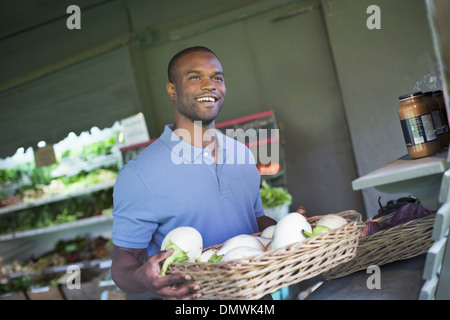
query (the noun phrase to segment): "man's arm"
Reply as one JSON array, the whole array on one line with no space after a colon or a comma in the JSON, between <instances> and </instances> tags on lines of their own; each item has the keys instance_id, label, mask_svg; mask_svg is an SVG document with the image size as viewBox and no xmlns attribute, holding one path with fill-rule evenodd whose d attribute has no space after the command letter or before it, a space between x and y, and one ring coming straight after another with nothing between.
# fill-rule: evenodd
<instances>
[{"instance_id":1,"label":"man's arm","mask_svg":"<svg viewBox=\"0 0 450 320\"><path fill-rule=\"evenodd\" d=\"M160 263L172 254L172 249L160 252L152 256L144 262L145 256L145 249L133 249L120 247L114 245L114 249L111 272L114 281L119 288L127 292L134 293L140 293L146 291L151 291L165 299L196 299L200 297L196 292L199 288L197 284L188 282L192 279L189 274L176 274L164 276L159 275L161 272Z\"/></svg>"},{"instance_id":2,"label":"man's arm","mask_svg":"<svg viewBox=\"0 0 450 320\"><path fill-rule=\"evenodd\" d=\"M277 222L273 219L267 216L262 216L258 218L257 217L257 222L259 231L261 232L266 228L272 225L275 225Z\"/></svg>"}]
</instances>

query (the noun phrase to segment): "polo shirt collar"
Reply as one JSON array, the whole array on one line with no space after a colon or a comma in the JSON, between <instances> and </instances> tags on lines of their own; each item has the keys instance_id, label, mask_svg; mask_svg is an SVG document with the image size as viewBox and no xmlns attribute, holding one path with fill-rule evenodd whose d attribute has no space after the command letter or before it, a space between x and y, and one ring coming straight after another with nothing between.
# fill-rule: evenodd
<instances>
[{"instance_id":1,"label":"polo shirt collar","mask_svg":"<svg viewBox=\"0 0 450 320\"><path fill-rule=\"evenodd\" d=\"M210 150L206 148L204 149L196 147L186 142L173 131L172 132L173 124L168 124L170 125L166 125L164 131L160 137L160 140L168 147L185 161L189 163L194 163L196 159L203 156L203 153ZM218 159L223 159L222 163L226 162L226 158L229 154L226 149L225 137L219 130L215 129L216 139L218 147ZM191 152L183 152L180 154L179 150L187 151L189 150ZM201 161L196 163L202 163ZM198 161L202 159L196 160Z\"/></svg>"}]
</instances>

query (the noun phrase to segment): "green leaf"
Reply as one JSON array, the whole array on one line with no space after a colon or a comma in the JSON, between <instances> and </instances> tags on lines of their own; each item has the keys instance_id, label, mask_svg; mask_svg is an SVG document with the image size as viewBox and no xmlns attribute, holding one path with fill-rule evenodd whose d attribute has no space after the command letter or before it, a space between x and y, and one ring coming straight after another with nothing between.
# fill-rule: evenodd
<instances>
[{"instance_id":1,"label":"green leaf","mask_svg":"<svg viewBox=\"0 0 450 320\"><path fill-rule=\"evenodd\" d=\"M182 250L174 243L170 240L167 245L162 249L165 250L173 249L173 251L171 255L164 261L161 271L161 275L165 276L167 271L167 268L172 264L176 262L184 262L188 260L188 257L186 253Z\"/></svg>"},{"instance_id":2,"label":"green leaf","mask_svg":"<svg viewBox=\"0 0 450 320\"><path fill-rule=\"evenodd\" d=\"M319 226L314 227L312 231L312 233L306 232L308 231L303 230L303 234L307 237L312 237L316 236L320 234L326 233L330 231L330 228L329 228L325 226L317 225Z\"/></svg>"},{"instance_id":3,"label":"green leaf","mask_svg":"<svg viewBox=\"0 0 450 320\"><path fill-rule=\"evenodd\" d=\"M208 262L220 262L222 260L223 256L224 255L217 255L216 253L212 253L214 254L208 259Z\"/></svg>"},{"instance_id":4,"label":"green leaf","mask_svg":"<svg viewBox=\"0 0 450 320\"><path fill-rule=\"evenodd\" d=\"M289 192L285 189L281 187L270 187L267 181L263 180L261 184L260 193L263 205L266 208L270 208L280 206L285 204L290 205L292 202L292 197Z\"/></svg>"}]
</instances>

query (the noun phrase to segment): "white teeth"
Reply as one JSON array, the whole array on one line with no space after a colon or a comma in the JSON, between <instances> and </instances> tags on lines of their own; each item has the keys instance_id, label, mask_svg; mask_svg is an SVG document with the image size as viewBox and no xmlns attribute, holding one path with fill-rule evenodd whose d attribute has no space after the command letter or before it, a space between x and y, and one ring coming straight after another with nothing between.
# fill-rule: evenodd
<instances>
[{"instance_id":1,"label":"white teeth","mask_svg":"<svg viewBox=\"0 0 450 320\"><path fill-rule=\"evenodd\" d=\"M196 101L203 102L201 101L215 102L215 99L212 97L201 97L196 99L198 100Z\"/></svg>"}]
</instances>

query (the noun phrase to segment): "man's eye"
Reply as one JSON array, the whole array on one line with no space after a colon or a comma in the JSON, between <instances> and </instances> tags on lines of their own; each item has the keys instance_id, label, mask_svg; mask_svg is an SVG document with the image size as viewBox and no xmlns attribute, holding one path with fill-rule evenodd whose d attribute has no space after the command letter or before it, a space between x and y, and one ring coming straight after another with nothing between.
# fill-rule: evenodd
<instances>
[{"instance_id":1,"label":"man's eye","mask_svg":"<svg viewBox=\"0 0 450 320\"><path fill-rule=\"evenodd\" d=\"M222 82L223 80L223 78L221 77L215 77L214 79L215 81L219 81Z\"/></svg>"},{"instance_id":2,"label":"man's eye","mask_svg":"<svg viewBox=\"0 0 450 320\"><path fill-rule=\"evenodd\" d=\"M196 80L200 79L199 76L194 75L194 76L189 77L189 80Z\"/></svg>"}]
</instances>

